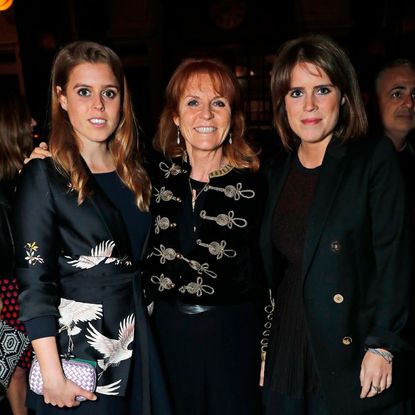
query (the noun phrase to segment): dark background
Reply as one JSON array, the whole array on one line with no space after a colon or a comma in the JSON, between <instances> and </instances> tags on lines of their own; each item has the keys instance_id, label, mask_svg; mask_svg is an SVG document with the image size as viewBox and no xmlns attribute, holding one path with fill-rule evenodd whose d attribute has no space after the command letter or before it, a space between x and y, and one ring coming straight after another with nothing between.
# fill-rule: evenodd
<instances>
[{"instance_id":1,"label":"dark background","mask_svg":"<svg viewBox=\"0 0 415 415\"><path fill-rule=\"evenodd\" d=\"M85 39L100 41L113 48L123 58L138 117L147 140L153 135L163 101L164 88L174 68L185 57L211 56L221 58L234 69L244 87L248 121L252 132L265 136L271 132L271 108L269 92L269 73L273 58L282 42L305 32L319 32L329 34L347 49L358 73L365 98L370 90L374 71L383 60L398 57L415 58L415 0L380 0L375 2L360 0L207 0L203 1L145 0L16 0L10 9L0 13L0 26L4 21L16 28L20 64L19 75L4 73L1 69L13 57L11 53L2 53L0 37L0 88L17 86L25 93L34 116L38 121L37 133L46 136L49 77L53 56L60 46L72 40Z\"/></svg>"}]
</instances>

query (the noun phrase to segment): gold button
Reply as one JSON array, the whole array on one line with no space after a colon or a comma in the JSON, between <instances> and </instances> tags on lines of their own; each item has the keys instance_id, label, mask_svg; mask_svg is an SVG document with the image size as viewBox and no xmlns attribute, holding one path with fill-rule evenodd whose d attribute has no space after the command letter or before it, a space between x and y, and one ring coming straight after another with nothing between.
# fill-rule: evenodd
<instances>
[{"instance_id":1,"label":"gold button","mask_svg":"<svg viewBox=\"0 0 415 415\"><path fill-rule=\"evenodd\" d=\"M341 251L341 244L337 241L333 241L333 243L332 241L330 247L332 251L332 252L337 253Z\"/></svg>"},{"instance_id":2,"label":"gold button","mask_svg":"<svg viewBox=\"0 0 415 415\"><path fill-rule=\"evenodd\" d=\"M334 302L338 304L342 303L344 301L344 297L340 294L335 294L333 298Z\"/></svg>"},{"instance_id":3,"label":"gold button","mask_svg":"<svg viewBox=\"0 0 415 415\"><path fill-rule=\"evenodd\" d=\"M350 345L352 342L352 338L347 336L342 339L342 343L345 345Z\"/></svg>"}]
</instances>

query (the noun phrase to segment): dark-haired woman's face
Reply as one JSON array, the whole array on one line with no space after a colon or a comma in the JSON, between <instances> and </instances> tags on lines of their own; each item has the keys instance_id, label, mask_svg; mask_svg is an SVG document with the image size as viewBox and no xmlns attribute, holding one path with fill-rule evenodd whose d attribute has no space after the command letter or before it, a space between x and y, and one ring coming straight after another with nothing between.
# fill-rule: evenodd
<instances>
[{"instance_id":1,"label":"dark-haired woman's face","mask_svg":"<svg viewBox=\"0 0 415 415\"><path fill-rule=\"evenodd\" d=\"M309 63L298 63L293 69L291 77L291 82L290 89L285 97L285 104L288 121L291 128L303 143L317 143L321 142L327 144L331 139L339 118L340 105L342 104L342 98L339 88L333 85L327 74L321 68Z\"/></svg>"},{"instance_id":2,"label":"dark-haired woman's face","mask_svg":"<svg viewBox=\"0 0 415 415\"><path fill-rule=\"evenodd\" d=\"M61 107L67 112L69 119L77 138L85 145L92 143L103 143L111 136L119 124L121 104L120 91L120 87L116 78L109 65L102 63L93 64L91 63L82 63L77 66L71 71L65 92L58 86L57 91Z\"/></svg>"}]
</instances>

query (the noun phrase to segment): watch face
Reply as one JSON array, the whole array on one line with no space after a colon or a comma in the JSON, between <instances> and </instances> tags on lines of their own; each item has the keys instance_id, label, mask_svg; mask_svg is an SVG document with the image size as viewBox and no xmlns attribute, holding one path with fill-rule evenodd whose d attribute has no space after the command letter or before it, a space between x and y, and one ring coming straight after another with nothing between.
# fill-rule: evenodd
<instances>
[{"instance_id":1,"label":"watch face","mask_svg":"<svg viewBox=\"0 0 415 415\"><path fill-rule=\"evenodd\" d=\"M211 11L211 16L215 24L220 27L224 29L232 29L238 27L243 21L245 17L246 13L246 6L245 1L241 0L212 0L210 11Z\"/></svg>"}]
</instances>

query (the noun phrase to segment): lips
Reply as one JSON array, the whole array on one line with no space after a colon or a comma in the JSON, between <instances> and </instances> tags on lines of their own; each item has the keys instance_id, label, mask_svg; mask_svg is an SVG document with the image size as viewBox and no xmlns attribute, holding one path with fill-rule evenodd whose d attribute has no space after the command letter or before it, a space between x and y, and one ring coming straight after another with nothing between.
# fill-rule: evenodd
<instances>
[{"instance_id":1,"label":"lips","mask_svg":"<svg viewBox=\"0 0 415 415\"><path fill-rule=\"evenodd\" d=\"M216 131L218 129L215 127L196 127L194 128L198 133L207 134L212 133Z\"/></svg>"},{"instance_id":2,"label":"lips","mask_svg":"<svg viewBox=\"0 0 415 415\"><path fill-rule=\"evenodd\" d=\"M101 126L105 124L106 122L106 120L101 118L91 118L90 120L89 118L89 122L96 126Z\"/></svg>"},{"instance_id":3,"label":"lips","mask_svg":"<svg viewBox=\"0 0 415 415\"><path fill-rule=\"evenodd\" d=\"M320 118L306 118L308 119L303 119L301 120L302 124L307 125L314 125L318 124L321 120Z\"/></svg>"}]
</instances>

